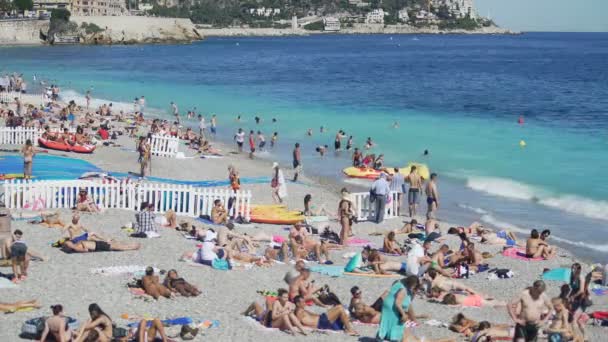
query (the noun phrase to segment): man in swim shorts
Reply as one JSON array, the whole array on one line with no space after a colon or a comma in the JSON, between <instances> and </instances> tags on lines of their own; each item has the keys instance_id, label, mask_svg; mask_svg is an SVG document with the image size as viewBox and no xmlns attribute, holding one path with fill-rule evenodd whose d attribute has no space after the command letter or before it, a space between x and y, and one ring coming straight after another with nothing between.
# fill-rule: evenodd
<instances>
[{"instance_id":1,"label":"man in swim shorts","mask_svg":"<svg viewBox=\"0 0 608 342\"><path fill-rule=\"evenodd\" d=\"M553 306L550 300L544 292L546 288L545 283L540 280L533 282L533 286L526 289L507 306L509 314L516 324L515 331L514 342L535 342L538 337L538 330L552 315L542 315L546 312L553 312ZM521 308L521 312L517 312L517 308Z\"/></svg>"},{"instance_id":2,"label":"man in swim shorts","mask_svg":"<svg viewBox=\"0 0 608 342\"><path fill-rule=\"evenodd\" d=\"M102 241L93 241L87 240L76 243L74 243L68 240L64 243L62 247L66 252L71 253L83 253L96 252L117 251L121 251L138 250L141 246L137 243L133 244L127 243L120 243L113 241L108 242Z\"/></svg>"},{"instance_id":3,"label":"man in swim shorts","mask_svg":"<svg viewBox=\"0 0 608 342\"><path fill-rule=\"evenodd\" d=\"M353 329L346 311L341 305L337 305L330 309L325 313L319 315L308 311L305 309L306 305L304 298L301 296L295 296L294 301L296 306L295 315L299 319L303 326L321 330L331 330L338 331L343 330L348 334L352 336L358 335L358 333Z\"/></svg>"},{"instance_id":4,"label":"man in swim shorts","mask_svg":"<svg viewBox=\"0 0 608 342\"><path fill-rule=\"evenodd\" d=\"M416 166L411 166L410 172L406 179L410 186L408 192L409 216L413 218L416 214L416 207L422 186L423 181L422 177L418 174Z\"/></svg>"},{"instance_id":5,"label":"man in swim shorts","mask_svg":"<svg viewBox=\"0 0 608 342\"><path fill-rule=\"evenodd\" d=\"M427 202L427 219L435 218L435 215L438 208L439 202L439 194L437 188L437 174L433 172L430 176L430 180L427 184L426 188Z\"/></svg>"}]
</instances>

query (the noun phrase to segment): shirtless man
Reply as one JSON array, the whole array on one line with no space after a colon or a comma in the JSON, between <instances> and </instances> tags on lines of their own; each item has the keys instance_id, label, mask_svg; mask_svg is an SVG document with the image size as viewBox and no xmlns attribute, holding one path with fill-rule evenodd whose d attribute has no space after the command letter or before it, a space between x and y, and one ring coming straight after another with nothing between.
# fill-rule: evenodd
<instances>
[{"instance_id":1,"label":"shirtless man","mask_svg":"<svg viewBox=\"0 0 608 342\"><path fill-rule=\"evenodd\" d=\"M65 242L62 247L69 252L80 253L98 252L105 251L126 251L137 250L142 246L138 243L119 243L115 241L93 241L85 240L77 243L73 243L70 241Z\"/></svg>"},{"instance_id":2,"label":"shirtless man","mask_svg":"<svg viewBox=\"0 0 608 342\"><path fill-rule=\"evenodd\" d=\"M320 315L310 312L305 309L306 305L303 296L295 296L294 301L296 307L295 314L298 319L303 325L314 329L325 330L344 330L349 335L354 336L358 336L358 333L353 328L349 320L348 314L341 305L337 305L328 310L327 312Z\"/></svg>"},{"instance_id":3,"label":"shirtless man","mask_svg":"<svg viewBox=\"0 0 608 342\"><path fill-rule=\"evenodd\" d=\"M426 184L427 206L427 219L435 218L436 214L439 204L439 193L437 187L437 174L433 172L430 176L430 181Z\"/></svg>"},{"instance_id":4,"label":"shirtless man","mask_svg":"<svg viewBox=\"0 0 608 342\"><path fill-rule=\"evenodd\" d=\"M381 309L381 304L384 298L388 293L386 290L376 301L374 305L370 306L364 303L362 299L362 292L357 285L350 289L352 297L349 306L349 310L353 318L358 320L363 323L372 324L380 324L381 311L376 309Z\"/></svg>"},{"instance_id":5,"label":"shirtless man","mask_svg":"<svg viewBox=\"0 0 608 342\"><path fill-rule=\"evenodd\" d=\"M277 300L272 304L271 327L280 329L289 333L295 336L295 330L294 325L303 335L307 335L302 325L294 313L295 305L288 300L288 291L284 289L279 289Z\"/></svg>"},{"instance_id":6,"label":"shirtless man","mask_svg":"<svg viewBox=\"0 0 608 342\"><path fill-rule=\"evenodd\" d=\"M328 247L326 242L319 242L311 238L306 237L306 234L292 236L290 238L291 245L291 249L294 256L294 259L299 260L301 259L306 260L315 260L321 263L325 263L326 260L329 260L329 254Z\"/></svg>"},{"instance_id":7,"label":"shirtless man","mask_svg":"<svg viewBox=\"0 0 608 342\"><path fill-rule=\"evenodd\" d=\"M310 273L310 269L305 267L300 271L300 275L289 285L289 300L294 300L295 296L300 296L307 301L311 300L317 305L321 307L328 307L320 301L315 295L322 288L317 288L313 285L314 281L309 281Z\"/></svg>"},{"instance_id":8,"label":"shirtless man","mask_svg":"<svg viewBox=\"0 0 608 342\"><path fill-rule=\"evenodd\" d=\"M241 248L245 248L249 251L255 251L255 246L253 238L246 235L242 235L234 232L234 224L229 224L226 226L222 226L217 229L217 245L221 247L226 247L232 250L241 250Z\"/></svg>"},{"instance_id":9,"label":"shirtless man","mask_svg":"<svg viewBox=\"0 0 608 342\"><path fill-rule=\"evenodd\" d=\"M513 246L521 246L516 239L516 237L511 231L501 230L496 233L488 229L482 228L478 230L478 235L481 236L481 243L492 244L490 245Z\"/></svg>"},{"instance_id":10,"label":"shirtless man","mask_svg":"<svg viewBox=\"0 0 608 342\"><path fill-rule=\"evenodd\" d=\"M440 247L438 251L431 256L431 268L442 275L447 277L451 277L453 273L450 267L455 262L458 257L453 255L448 255L449 250L448 246L444 244Z\"/></svg>"},{"instance_id":11,"label":"shirtless man","mask_svg":"<svg viewBox=\"0 0 608 342\"><path fill-rule=\"evenodd\" d=\"M476 291L453 279L448 278L441 275L435 269L431 269L427 272L427 276L431 281L431 288L437 288L447 292L452 291L462 291L466 292L470 294L478 294Z\"/></svg>"},{"instance_id":12,"label":"shirtless man","mask_svg":"<svg viewBox=\"0 0 608 342\"><path fill-rule=\"evenodd\" d=\"M514 342L528 342L537 340L539 328L545 323L551 315L542 315L547 311L552 312L553 306L550 300L544 292L546 288L545 283L540 280L533 282L533 286L526 289L507 306L509 314L516 324ZM522 309L518 312L517 307Z\"/></svg>"},{"instance_id":13,"label":"shirtless man","mask_svg":"<svg viewBox=\"0 0 608 342\"><path fill-rule=\"evenodd\" d=\"M213 222L213 223L218 224L223 224L221 225L228 223L228 214L222 203L220 199L216 199L214 202L214 206L212 209L211 214L211 218Z\"/></svg>"},{"instance_id":14,"label":"shirtless man","mask_svg":"<svg viewBox=\"0 0 608 342\"><path fill-rule=\"evenodd\" d=\"M80 216L77 212L72 217L72 221L66 229L68 234L68 236L72 243L76 243L80 241L86 240L97 241L106 241L106 239L96 234L97 233L90 232L79 223Z\"/></svg>"},{"instance_id":15,"label":"shirtless man","mask_svg":"<svg viewBox=\"0 0 608 342\"><path fill-rule=\"evenodd\" d=\"M145 269L145 274L142 278L142 282L143 288L147 294L151 296L155 299L158 300L159 297L162 296L166 298L170 298L174 296L170 290L166 287L160 283L158 275L154 275L154 268L149 266Z\"/></svg>"},{"instance_id":16,"label":"shirtless man","mask_svg":"<svg viewBox=\"0 0 608 342\"><path fill-rule=\"evenodd\" d=\"M418 198L422 189L423 181L422 177L418 174L416 166L411 166L410 172L408 176L404 179L409 183L408 197L409 211L409 215L412 219L416 214L416 206L418 202Z\"/></svg>"},{"instance_id":17,"label":"shirtless man","mask_svg":"<svg viewBox=\"0 0 608 342\"><path fill-rule=\"evenodd\" d=\"M533 229L529 238L526 243L526 258L540 258L547 259L553 256L552 252L549 248L546 243L543 243L537 230Z\"/></svg>"}]
</instances>

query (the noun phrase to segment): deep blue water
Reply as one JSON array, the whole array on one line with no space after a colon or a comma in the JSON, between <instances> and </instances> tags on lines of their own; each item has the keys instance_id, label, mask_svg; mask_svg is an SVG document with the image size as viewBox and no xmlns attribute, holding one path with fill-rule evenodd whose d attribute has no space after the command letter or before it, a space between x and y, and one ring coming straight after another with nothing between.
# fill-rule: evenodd
<instances>
[{"instance_id":1,"label":"deep blue water","mask_svg":"<svg viewBox=\"0 0 608 342\"><path fill-rule=\"evenodd\" d=\"M131 100L143 94L158 114L167 113L170 100L178 103L182 112L195 106L206 115L216 113L219 118L221 139L229 140L235 128L260 129L268 136L275 131L279 131L281 145L267 157L287 160L288 151L296 140L304 144L305 171L338 178L341 167L347 164L346 156L319 158L313 151L318 144L332 145L334 133L340 128L353 135L359 147L369 135L377 142L376 153L385 153L388 165L402 165L409 161L423 161L440 174L444 195L442 218L465 223L476 218L506 228L549 227L561 242L594 259L608 257L608 238L605 233L608 220L608 183L603 180L608 166L608 33L532 33L519 36L327 36L272 38L215 38L191 45L165 46L16 47L0 49L2 68L7 71L18 71L61 84L66 99L79 98L90 88L96 98L122 102L114 105L132 110ZM304 136L307 128L316 130L313 139ZM257 127L253 121L256 114L265 120ZM525 118L525 125L516 124L520 114ZM420 157L424 149L430 150L430 157ZM390 128L395 120L401 124L399 129ZM240 114L244 120L238 124L233 119ZM524 149L519 146L520 139L528 143ZM321 124L328 130L319 134Z\"/></svg>"}]
</instances>

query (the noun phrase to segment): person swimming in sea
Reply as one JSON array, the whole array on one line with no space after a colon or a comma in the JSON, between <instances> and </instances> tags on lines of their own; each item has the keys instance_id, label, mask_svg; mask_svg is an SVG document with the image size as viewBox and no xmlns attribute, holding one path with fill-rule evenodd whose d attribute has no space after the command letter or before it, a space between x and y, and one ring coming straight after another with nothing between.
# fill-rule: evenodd
<instances>
[{"instance_id":1,"label":"person swimming in sea","mask_svg":"<svg viewBox=\"0 0 608 342\"><path fill-rule=\"evenodd\" d=\"M398 121L395 121L393 124L393 128L396 129L398 129L400 126Z\"/></svg>"},{"instance_id":2,"label":"person swimming in sea","mask_svg":"<svg viewBox=\"0 0 608 342\"><path fill-rule=\"evenodd\" d=\"M328 148L328 145L321 145L317 147L316 147L315 151L319 153L321 157L323 157Z\"/></svg>"},{"instance_id":3,"label":"person swimming in sea","mask_svg":"<svg viewBox=\"0 0 608 342\"><path fill-rule=\"evenodd\" d=\"M278 132L274 132L271 138L270 145L271 148L274 148L275 144L278 139Z\"/></svg>"},{"instance_id":4,"label":"person swimming in sea","mask_svg":"<svg viewBox=\"0 0 608 342\"><path fill-rule=\"evenodd\" d=\"M371 137L368 137L365 145L365 149L369 149L373 147L374 145L373 141L372 141Z\"/></svg>"},{"instance_id":5,"label":"person swimming in sea","mask_svg":"<svg viewBox=\"0 0 608 342\"><path fill-rule=\"evenodd\" d=\"M312 128L310 128L308 129L306 134L308 135L306 136L312 136L313 134Z\"/></svg>"},{"instance_id":6,"label":"person swimming in sea","mask_svg":"<svg viewBox=\"0 0 608 342\"><path fill-rule=\"evenodd\" d=\"M423 156L429 156L429 152L426 148L423 153Z\"/></svg>"},{"instance_id":7,"label":"person swimming in sea","mask_svg":"<svg viewBox=\"0 0 608 342\"><path fill-rule=\"evenodd\" d=\"M353 137L352 135L350 136L349 137L347 141L346 150L349 151L352 149L353 145Z\"/></svg>"},{"instance_id":8,"label":"person swimming in sea","mask_svg":"<svg viewBox=\"0 0 608 342\"><path fill-rule=\"evenodd\" d=\"M257 116L256 115L254 119L257 125L258 124L259 124L261 120L261 118Z\"/></svg>"},{"instance_id":9,"label":"person swimming in sea","mask_svg":"<svg viewBox=\"0 0 608 342\"><path fill-rule=\"evenodd\" d=\"M320 133L324 133L324 126L321 126L320 129Z\"/></svg>"},{"instance_id":10,"label":"person swimming in sea","mask_svg":"<svg viewBox=\"0 0 608 342\"><path fill-rule=\"evenodd\" d=\"M236 119L235 120L236 122L240 122L241 120L241 115L238 115Z\"/></svg>"}]
</instances>

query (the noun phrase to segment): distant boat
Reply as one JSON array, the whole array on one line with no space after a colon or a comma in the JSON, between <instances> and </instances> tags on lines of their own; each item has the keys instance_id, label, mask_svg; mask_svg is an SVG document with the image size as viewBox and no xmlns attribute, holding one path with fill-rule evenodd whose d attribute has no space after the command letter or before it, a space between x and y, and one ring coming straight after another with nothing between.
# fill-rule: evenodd
<instances>
[{"instance_id":1,"label":"distant boat","mask_svg":"<svg viewBox=\"0 0 608 342\"><path fill-rule=\"evenodd\" d=\"M416 37L412 38L413 41L419 41L420 39Z\"/></svg>"},{"instance_id":2,"label":"distant boat","mask_svg":"<svg viewBox=\"0 0 608 342\"><path fill-rule=\"evenodd\" d=\"M62 44L79 44L80 42L80 37L78 36L73 35L67 36L60 36L56 34L55 34L52 39L51 44L55 45Z\"/></svg>"}]
</instances>

